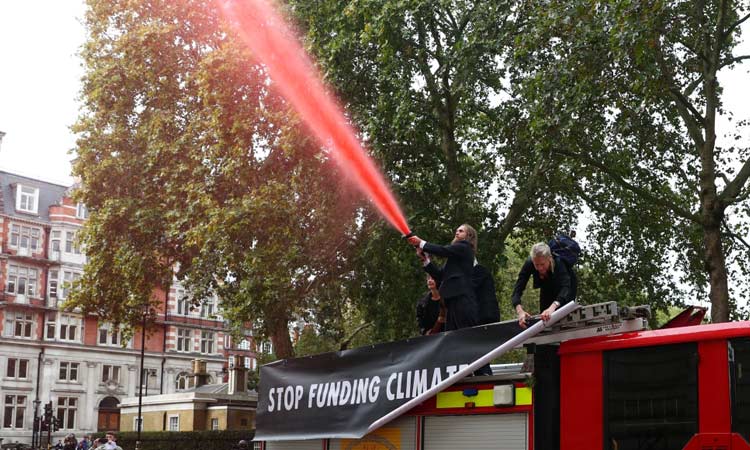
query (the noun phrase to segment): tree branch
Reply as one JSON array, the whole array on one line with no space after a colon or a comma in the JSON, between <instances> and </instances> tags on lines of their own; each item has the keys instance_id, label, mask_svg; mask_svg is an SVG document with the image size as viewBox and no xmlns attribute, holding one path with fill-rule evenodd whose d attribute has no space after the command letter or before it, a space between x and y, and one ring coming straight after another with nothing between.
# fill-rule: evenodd
<instances>
[{"instance_id":1,"label":"tree branch","mask_svg":"<svg viewBox=\"0 0 750 450\"><path fill-rule=\"evenodd\" d=\"M739 198L741 192L750 177L750 159L745 161L742 167L735 177L727 184L722 192L718 195L718 199L725 207L732 203L736 202Z\"/></svg>"},{"instance_id":2,"label":"tree branch","mask_svg":"<svg viewBox=\"0 0 750 450\"><path fill-rule=\"evenodd\" d=\"M735 63L740 62L744 60L750 59L750 55L744 55L742 56L734 57L726 60L721 63L719 67L719 69Z\"/></svg>"},{"instance_id":3,"label":"tree branch","mask_svg":"<svg viewBox=\"0 0 750 450\"><path fill-rule=\"evenodd\" d=\"M655 205L664 207L668 209L678 216L697 223L700 223L700 218L691 212L678 205L674 202L650 192L649 190L638 187L624 179L620 174L615 172L609 165L604 162L583 154L564 150L553 150L559 154L580 161L589 166L598 169L609 177L613 181L620 186L630 191Z\"/></svg>"},{"instance_id":4,"label":"tree branch","mask_svg":"<svg viewBox=\"0 0 750 450\"><path fill-rule=\"evenodd\" d=\"M726 235L740 242L747 248L750 250L750 244L747 243L743 238L731 231L725 219L724 220L723 218L722 223L726 230Z\"/></svg>"},{"instance_id":5,"label":"tree branch","mask_svg":"<svg viewBox=\"0 0 750 450\"><path fill-rule=\"evenodd\" d=\"M675 86L674 77L665 61L661 46L656 44L656 54L657 60L662 76L670 87L669 91L675 99L675 105L681 118L682 118L694 143L698 146L704 146L704 140L699 125L705 127L705 123L702 116L697 111L690 102Z\"/></svg>"},{"instance_id":6,"label":"tree branch","mask_svg":"<svg viewBox=\"0 0 750 450\"><path fill-rule=\"evenodd\" d=\"M725 39L731 35L739 26L750 18L750 13L749 13L744 16L729 26L724 32L722 36L723 39Z\"/></svg>"},{"instance_id":7,"label":"tree branch","mask_svg":"<svg viewBox=\"0 0 750 450\"><path fill-rule=\"evenodd\" d=\"M347 350L351 344L352 340L362 331L367 328L375 324L372 322L369 322L362 324L355 329L350 335L341 342L339 349L341 351Z\"/></svg>"}]
</instances>

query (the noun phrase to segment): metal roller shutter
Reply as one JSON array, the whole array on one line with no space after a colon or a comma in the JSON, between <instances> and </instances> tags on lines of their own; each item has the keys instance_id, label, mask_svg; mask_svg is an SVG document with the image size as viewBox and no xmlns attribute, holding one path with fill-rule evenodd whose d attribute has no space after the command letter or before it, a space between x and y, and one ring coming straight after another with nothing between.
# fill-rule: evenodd
<instances>
[{"instance_id":1,"label":"metal roller shutter","mask_svg":"<svg viewBox=\"0 0 750 450\"><path fill-rule=\"evenodd\" d=\"M266 450L323 450L323 444L321 440L306 440L304 441L290 441L268 442L266 444Z\"/></svg>"},{"instance_id":2,"label":"metal roller shutter","mask_svg":"<svg viewBox=\"0 0 750 450\"><path fill-rule=\"evenodd\" d=\"M349 450L353 448L359 450L368 448L386 449L395 448L399 450L416 450L416 417L410 416L406 416L395 420L372 433L360 440L352 440L332 439L330 443L330 450Z\"/></svg>"},{"instance_id":3,"label":"metal roller shutter","mask_svg":"<svg viewBox=\"0 0 750 450\"><path fill-rule=\"evenodd\" d=\"M424 450L454 450L458 449L475 450L527 450L528 443L527 414L493 414L489 415L447 416L425 417L424 442Z\"/></svg>"}]
</instances>

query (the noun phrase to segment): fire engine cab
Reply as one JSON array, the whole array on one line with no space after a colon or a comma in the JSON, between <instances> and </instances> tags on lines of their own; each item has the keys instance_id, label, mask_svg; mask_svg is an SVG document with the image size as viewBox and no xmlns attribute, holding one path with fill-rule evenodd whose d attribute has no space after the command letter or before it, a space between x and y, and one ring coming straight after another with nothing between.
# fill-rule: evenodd
<instances>
[{"instance_id":1,"label":"fire engine cab","mask_svg":"<svg viewBox=\"0 0 750 450\"><path fill-rule=\"evenodd\" d=\"M677 324L658 330L645 330L646 319L633 317L613 323L600 321L598 316L581 327L565 322L526 343L534 353L534 376L519 364L493 366L493 376L468 377L431 397L398 418L371 432L362 439L329 439L256 443L256 449L275 450L496 450L681 450L750 450L750 322L679 326L699 322L702 315L688 315Z\"/></svg>"}]
</instances>

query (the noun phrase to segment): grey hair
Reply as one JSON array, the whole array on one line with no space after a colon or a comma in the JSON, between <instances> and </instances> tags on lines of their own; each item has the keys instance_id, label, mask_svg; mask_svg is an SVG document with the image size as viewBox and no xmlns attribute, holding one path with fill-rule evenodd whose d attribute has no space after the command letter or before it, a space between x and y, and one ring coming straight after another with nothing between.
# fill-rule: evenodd
<instances>
[{"instance_id":1,"label":"grey hair","mask_svg":"<svg viewBox=\"0 0 750 450\"><path fill-rule=\"evenodd\" d=\"M530 258L547 257L552 257L550 246L543 242L539 242L541 243L534 244L531 249L530 254Z\"/></svg>"},{"instance_id":2,"label":"grey hair","mask_svg":"<svg viewBox=\"0 0 750 450\"><path fill-rule=\"evenodd\" d=\"M550 249L549 245L543 242L539 242L541 243L534 244L530 252L530 255L532 259L540 257L545 257L550 259L550 271L554 273L555 269L555 261Z\"/></svg>"}]
</instances>

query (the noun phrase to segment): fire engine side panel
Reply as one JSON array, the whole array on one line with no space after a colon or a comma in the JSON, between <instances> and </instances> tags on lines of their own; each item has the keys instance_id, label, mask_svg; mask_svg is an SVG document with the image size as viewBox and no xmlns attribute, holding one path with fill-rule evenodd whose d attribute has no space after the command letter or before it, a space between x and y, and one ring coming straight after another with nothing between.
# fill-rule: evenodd
<instances>
[{"instance_id":1,"label":"fire engine side panel","mask_svg":"<svg viewBox=\"0 0 750 450\"><path fill-rule=\"evenodd\" d=\"M602 448L603 438L602 422L603 412L603 360L601 352L566 354L561 355L561 372L560 401L561 410L560 427L560 450L594 450ZM535 425L544 427L544 423Z\"/></svg>"},{"instance_id":2,"label":"fire engine side panel","mask_svg":"<svg viewBox=\"0 0 750 450\"><path fill-rule=\"evenodd\" d=\"M729 383L729 372L727 342L723 339L698 342L698 349L700 358L698 367L699 381L698 393L699 397L699 433L731 433L731 413Z\"/></svg>"}]
</instances>

